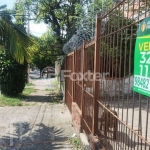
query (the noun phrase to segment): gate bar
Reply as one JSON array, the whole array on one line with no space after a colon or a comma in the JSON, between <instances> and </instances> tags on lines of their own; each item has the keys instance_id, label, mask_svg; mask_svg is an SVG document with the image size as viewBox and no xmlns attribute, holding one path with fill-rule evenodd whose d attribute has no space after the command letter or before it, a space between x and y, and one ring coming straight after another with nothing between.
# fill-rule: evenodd
<instances>
[{"instance_id":1,"label":"gate bar","mask_svg":"<svg viewBox=\"0 0 150 150\"><path fill-rule=\"evenodd\" d=\"M96 73L100 72L100 42L99 37L100 39L101 24L101 20L98 18L100 18L100 14L97 14L96 17L96 24L95 39L95 46L94 61L94 74L93 78L94 80L93 82L94 82L93 86L94 84L93 91L94 98L93 107L94 105L93 110L93 114L92 129L92 134L95 135L97 133L98 129L98 105L97 101L99 98L99 81L95 80L96 79Z\"/></svg>"},{"instance_id":2,"label":"gate bar","mask_svg":"<svg viewBox=\"0 0 150 150\"><path fill-rule=\"evenodd\" d=\"M81 59L82 63L82 69L81 67L82 71L81 69L82 73L82 76L84 74L85 70L85 41L83 41L83 48L81 52L81 56L82 60ZM84 106L83 108L84 104L84 78L82 81L82 98L81 109L82 115L83 117L84 110Z\"/></svg>"},{"instance_id":3,"label":"gate bar","mask_svg":"<svg viewBox=\"0 0 150 150\"><path fill-rule=\"evenodd\" d=\"M123 121L121 120L123 119L121 119L115 115L106 107L99 101L98 102L99 104L113 116L119 121L121 122L119 123L121 123L131 131L138 137L142 139L143 141L149 145L150 145L150 142L148 141L143 137L139 134L133 129Z\"/></svg>"}]
</instances>

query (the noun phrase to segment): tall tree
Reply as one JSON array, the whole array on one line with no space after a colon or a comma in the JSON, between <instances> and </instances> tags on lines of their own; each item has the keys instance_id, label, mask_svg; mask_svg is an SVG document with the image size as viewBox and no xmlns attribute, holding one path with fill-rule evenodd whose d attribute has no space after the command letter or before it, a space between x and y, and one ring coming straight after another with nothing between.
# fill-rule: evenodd
<instances>
[{"instance_id":1,"label":"tall tree","mask_svg":"<svg viewBox=\"0 0 150 150\"><path fill-rule=\"evenodd\" d=\"M41 72L45 67L49 66L53 66L54 67L56 59L57 61L57 56L62 55L63 55L61 48L63 46L58 42L56 37L50 29L49 31L42 35L42 37L38 38L36 38L36 39L40 46L39 45L38 51L35 52L32 58L32 62L31 63L40 69Z\"/></svg>"},{"instance_id":2,"label":"tall tree","mask_svg":"<svg viewBox=\"0 0 150 150\"><path fill-rule=\"evenodd\" d=\"M15 8L19 10L22 14L26 13L27 15L27 11L29 8L33 8L29 10L31 15L37 22L41 22L42 20L46 23L49 24L52 29L56 35L59 41L63 42L62 39L64 36L65 35L68 40L73 34L74 34L76 29L75 28L76 18L72 16L76 16L80 15L76 13L76 4L83 5L86 3L88 3L89 0L82 0L84 1L78 0L54 0L48 1L50 0L20 0L17 4L16 2Z\"/></svg>"}]
</instances>

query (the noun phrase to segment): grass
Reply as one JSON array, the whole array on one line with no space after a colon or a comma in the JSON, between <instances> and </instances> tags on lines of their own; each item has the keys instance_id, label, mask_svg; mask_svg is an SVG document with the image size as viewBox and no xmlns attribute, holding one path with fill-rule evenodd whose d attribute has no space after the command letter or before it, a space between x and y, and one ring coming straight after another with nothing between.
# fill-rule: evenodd
<instances>
[{"instance_id":1,"label":"grass","mask_svg":"<svg viewBox=\"0 0 150 150\"><path fill-rule=\"evenodd\" d=\"M44 90L48 91L53 92L59 93L57 92L61 93L60 90L59 86L57 85L59 84L57 80L58 79L56 79L52 81L53 88L48 88ZM61 82L61 88L64 88L64 82Z\"/></svg>"},{"instance_id":2,"label":"grass","mask_svg":"<svg viewBox=\"0 0 150 150\"><path fill-rule=\"evenodd\" d=\"M23 93L17 96L18 97L8 96L0 95L0 106L27 106L31 105L27 102L26 102L25 98L26 100L27 96L34 92L36 92L36 90L34 88L34 84L30 83L28 83L23 91ZM48 102L52 104L57 104L62 103L63 97L63 95L61 91L60 91L58 87L58 83L55 79L53 82L54 86L55 85L53 89L48 88L48 89L45 90L49 92L49 94L47 102Z\"/></svg>"},{"instance_id":3,"label":"grass","mask_svg":"<svg viewBox=\"0 0 150 150\"><path fill-rule=\"evenodd\" d=\"M23 102L26 96L27 96L36 91L35 89L27 87L24 88L26 89L24 89L22 94L19 94L19 95L15 97L16 96L10 96L0 95L0 106L23 106L23 105L27 106L29 104L23 104ZM30 84L27 86L31 86L34 84Z\"/></svg>"},{"instance_id":4,"label":"grass","mask_svg":"<svg viewBox=\"0 0 150 150\"><path fill-rule=\"evenodd\" d=\"M36 92L36 90L32 88L25 87L25 89L24 89L22 94L20 95L25 95L26 96L32 94L30 93Z\"/></svg>"},{"instance_id":5,"label":"grass","mask_svg":"<svg viewBox=\"0 0 150 150\"><path fill-rule=\"evenodd\" d=\"M53 94L54 93L60 93L60 89L59 88L57 79L53 80L51 84L53 85L53 87L45 89L47 91L48 91Z\"/></svg>"},{"instance_id":6,"label":"grass","mask_svg":"<svg viewBox=\"0 0 150 150\"><path fill-rule=\"evenodd\" d=\"M55 92L59 92L59 89L54 87L55 88L48 88L44 90L51 92L49 93Z\"/></svg>"},{"instance_id":7,"label":"grass","mask_svg":"<svg viewBox=\"0 0 150 150\"><path fill-rule=\"evenodd\" d=\"M0 106L7 106L5 105L10 106L22 106L22 103L20 97L12 97L8 96L0 95Z\"/></svg>"},{"instance_id":8,"label":"grass","mask_svg":"<svg viewBox=\"0 0 150 150\"><path fill-rule=\"evenodd\" d=\"M34 86L34 84L30 82L31 83L27 83L26 86Z\"/></svg>"},{"instance_id":9,"label":"grass","mask_svg":"<svg viewBox=\"0 0 150 150\"><path fill-rule=\"evenodd\" d=\"M51 90L53 90L57 92L59 91L59 87L58 84L59 84L57 80L58 79L56 79L52 81L52 85L55 87Z\"/></svg>"},{"instance_id":10,"label":"grass","mask_svg":"<svg viewBox=\"0 0 150 150\"><path fill-rule=\"evenodd\" d=\"M52 92L49 94L50 98L50 103L54 104L58 104L62 102L63 98L63 94L60 92Z\"/></svg>"},{"instance_id":11,"label":"grass","mask_svg":"<svg viewBox=\"0 0 150 150\"><path fill-rule=\"evenodd\" d=\"M50 92L49 97L50 95L50 103L55 104L61 103L63 99L63 94L61 90L59 88L58 84L59 84L57 80L58 79L56 79L52 81L52 85L55 87L50 89L51 88L49 88L45 90Z\"/></svg>"},{"instance_id":12,"label":"grass","mask_svg":"<svg viewBox=\"0 0 150 150\"><path fill-rule=\"evenodd\" d=\"M74 148L74 149L78 150L82 150L82 145L81 141L79 137L72 137L74 138L69 138L70 145L71 144L72 144Z\"/></svg>"},{"instance_id":13,"label":"grass","mask_svg":"<svg viewBox=\"0 0 150 150\"><path fill-rule=\"evenodd\" d=\"M48 88L44 90L52 92L57 92L57 90L56 89L52 89Z\"/></svg>"}]
</instances>

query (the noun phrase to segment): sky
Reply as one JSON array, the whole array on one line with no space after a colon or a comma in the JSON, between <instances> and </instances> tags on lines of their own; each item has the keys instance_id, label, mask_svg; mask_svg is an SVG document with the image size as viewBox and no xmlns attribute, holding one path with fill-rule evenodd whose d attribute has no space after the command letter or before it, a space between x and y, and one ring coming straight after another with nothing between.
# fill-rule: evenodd
<instances>
[{"instance_id":1,"label":"sky","mask_svg":"<svg viewBox=\"0 0 150 150\"><path fill-rule=\"evenodd\" d=\"M30 21L30 26L29 24L30 28L30 33L34 35L39 37L44 33L47 31L47 27L44 23L36 24L32 21ZM17 0L0 0L0 6L6 4L7 5L7 9L12 9L13 7L13 3Z\"/></svg>"}]
</instances>

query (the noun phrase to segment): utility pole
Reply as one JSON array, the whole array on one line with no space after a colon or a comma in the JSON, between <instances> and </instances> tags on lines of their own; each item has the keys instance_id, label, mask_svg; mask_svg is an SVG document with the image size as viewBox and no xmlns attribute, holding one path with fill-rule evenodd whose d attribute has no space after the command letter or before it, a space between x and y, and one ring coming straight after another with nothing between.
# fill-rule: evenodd
<instances>
[{"instance_id":1,"label":"utility pole","mask_svg":"<svg viewBox=\"0 0 150 150\"><path fill-rule=\"evenodd\" d=\"M29 8L30 6L28 4L28 31L27 31L29 36L30 33L30 22L29 24L30 17ZM27 71L28 73L28 77L27 81L29 84L30 77L29 79L30 69L30 64L28 62L28 67Z\"/></svg>"}]
</instances>

